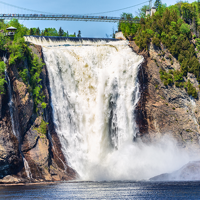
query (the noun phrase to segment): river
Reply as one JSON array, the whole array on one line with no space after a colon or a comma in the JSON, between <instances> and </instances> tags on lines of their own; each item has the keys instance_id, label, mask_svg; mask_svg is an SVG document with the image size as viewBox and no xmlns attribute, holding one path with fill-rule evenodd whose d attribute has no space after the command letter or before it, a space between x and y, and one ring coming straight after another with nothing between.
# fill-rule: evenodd
<instances>
[{"instance_id":1,"label":"river","mask_svg":"<svg viewBox=\"0 0 200 200\"><path fill-rule=\"evenodd\" d=\"M142 199L150 199L154 200L159 199L196 199L200 199L200 182L142 182L120 181L115 181L113 182L72 182L60 183L52 185L38 185L20 186L16 186L0 187L0 198L3 199L135 199L133 200Z\"/></svg>"}]
</instances>

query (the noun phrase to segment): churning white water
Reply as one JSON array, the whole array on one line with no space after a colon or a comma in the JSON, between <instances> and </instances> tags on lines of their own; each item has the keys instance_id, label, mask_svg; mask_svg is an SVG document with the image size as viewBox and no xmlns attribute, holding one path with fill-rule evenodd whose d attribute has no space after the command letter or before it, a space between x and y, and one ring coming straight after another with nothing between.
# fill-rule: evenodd
<instances>
[{"instance_id":1,"label":"churning white water","mask_svg":"<svg viewBox=\"0 0 200 200\"><path fill-rule=\"evenodd\" d=\"M136 134L136 126L134 116L134 110L140 96L139 91L139 84L137 78L138 70L144 58L136 54L129 47L127 41L112 41L108 42L102 41L95 42L89 41L52 41L41 38L27 37L26 40L43 46L44 59L47 66L50 82L54 122L56 126L56 130L61 141L63 153L64 153L70 166L77 171L81 179L86 180L94 180L139 179L148 178L169 169L173 170L185 163L184 156L180 153L175 156L174 152L179 152L171 142L167 149L167 153L162 149L163 145L145 146L142 144L134 144L133 140ZM173 167L169 168L173 161Z\"/></svg>"}]
</instances>

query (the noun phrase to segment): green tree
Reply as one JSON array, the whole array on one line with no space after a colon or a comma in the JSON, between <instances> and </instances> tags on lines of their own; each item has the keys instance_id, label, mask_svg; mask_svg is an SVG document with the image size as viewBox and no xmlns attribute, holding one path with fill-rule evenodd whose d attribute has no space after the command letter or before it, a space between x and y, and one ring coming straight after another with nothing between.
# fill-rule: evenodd
<instances>
[{"instance_id":1,"label":"green tree","mask_svg":"<svg viewBox=\"0 0 200 200\"><path fill-rule=\"evenodd\" d=\"M144 18L146 15L146 10L150 9L149 6L150 5L144 5L140 10L139 8L137 14L140 18Z\"/></svg>"},{"instance_id":2,"label":"green tree","mask_svg":"<svg viewBox=\"0 0 200 200\"><path fill-rule=\"evenodd\" d=\"M29 35L34 35L34 32L32 28L31 27Z\"/></svg>"},{"instance_id":3,"label":"green tree","mask_svg":"<svg viewBox=\"0 0 200 200\"><path fill-rule=\"evenodd\" d=\"M39 26L36 30L36 33L35 34L39 36L40 36L40 31Z\"/></svg>"},{"instance_id":4,"label":"green tree","mask_svg":"<svg viewBox=\"0 0 200 200\"><path fill-rule=\"evenodd\" d=\"M198 95L195 87L191 84L190 80L188 80L187 85L187 90L188 94L195 98L198 98Z\"/></svg>"},{"instance_id":5,"label":"green tree","mask_svg":"<svg viewBox=\"0 0 200 200\"><path fill-rule=\"evenodd\" d=\"M81 35L81 31L79 29L77 37L79 37L80 39Z\"/></svg>"},{"instance_id":6,"label":"green tree","mask_svg":"<svg viewBox=\"0 0 200 200\"><path fill-rule=\"evenodd\" d=\"M130 22L120 22L118 25L118 30L122 31L125 37L132 36L134 36L138 29L139 24L134 23ZM121 18L126 19L136 19L139 17L133 18L133 15L129 13L123 13L121 16ZM114 29L113 31L113 37L114 35Z\"/></svg>"},{"instance_id":7,"label":"green tree","mask_svg":"<svg viewBox=\"0 0 200 200\"><path fill-rule=\"evenodd\" d=\"M156 0L154 4L154 5L156 8L156 9L162 5L162 4L161 0Z\"/></svg>"},{"instance_id":8,"label":"green tree","mask_svg":"<svg viewBox=\"0 0 200 200\"><path fill-rule=\"evenodd\" d=\"M49 36L48 29L46 27L43 33L44 36Z\"/></svg>"},{"instance_id":9,"label":"green tree","mask_svg":"<svg viewBox=\"0 0 200 200\"><path fill-rule=\"evenodd\" d=\"M198 13L200 13L200 0L198 0Z\"/></svg>"},{"instance_id":10,"label":"green tree","mask_svg":"<svg viewBox=\"0 0 200 200\"><path fill-rule=\"evenodd\" d=\"M122 13L121 16L122 19L130 19L128 20L133 19L133 15L130 13Z\"/></svg>"},{"instance_id":11,"label":"green tree","mask_svg":"<svg viewBox=\"0 0 200 200\"><path fill-rule=\"evenodd\" d=\"M180 32L183 34L187 34L190 33L190 26L187 24L183 23L180 28Z\"/></svg>"},{"instance_id":12,"label":"green tree","mask_svg":"<svg viewBox=\"0 0 200 200\"><path fill-rule=\"evenodd\" d=\"M71 35L68 36L70 37L76 37L76 35L75 34L71 34Z\"/></svg>"},{"instance_id":13,"label":"green tree","mask_svg":"<svg viewBox=\"0 0 200 200\"><path fill-rule=\"evenodd\" d=\"M0 48L1 50L5 50L6 39L9 37L5 37L2 32L1 34L0 32Z\"/></svg>"},{"instance_id":14,"label":"green tree","mask_svg":"<svg viewBox=\"0 0 200 200\"><path fill-rule=\"evenodd\" d=\"M58 33L56 29L54 28L45 28L45 36L58 36Z\"/></svg>"},{"instance_id":15,"label":"green tree","mask_svg":"<svg viewBox=\"0 0 200 200\"><path fill-rule=\"evenodd\" d=\"M183 18L186 22L191 23L192 19L194 16L194 10L192 5L188 3L182 3L181 8L181 13Z\"/></svg>"},{"instance_id":16,"label":"green tree","mask_svg":"<svg viewBox=\"0 0 200 200\"><path fill-rule=\"evenodd\" d=\"M60 36L64 36L64 31L60 26L58 34Z\"/></svg>"},{"instance_id":17,"label":"green tree","mask_svg":"<svg viewBox=\"0 0 200 200\"><path fill-rule=\"evenodd\" d=\"M5 72L6 66L4 62L2 61L0 61L0 94L4 94L5 93L4 84L6 82L5 79Z\"/></svg>"}]
</instances>

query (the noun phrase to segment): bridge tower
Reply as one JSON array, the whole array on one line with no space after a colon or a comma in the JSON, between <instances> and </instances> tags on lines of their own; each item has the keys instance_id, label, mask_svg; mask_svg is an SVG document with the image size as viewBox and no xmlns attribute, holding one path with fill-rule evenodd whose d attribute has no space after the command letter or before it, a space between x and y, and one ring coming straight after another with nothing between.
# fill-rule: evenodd
<instances>
[{"instance_id":1,"label":"bridge tower","mask_svg":"<svg viewBox=\"0 0 200 200\"><path fill-rule=\"evenodd\" d=\"M148 15L152 16L156 11L156 8L154 7L152 7L152 0L149 0L149 8L150 9L146 10L146 17Z\"/></svg>"}]
</instances>

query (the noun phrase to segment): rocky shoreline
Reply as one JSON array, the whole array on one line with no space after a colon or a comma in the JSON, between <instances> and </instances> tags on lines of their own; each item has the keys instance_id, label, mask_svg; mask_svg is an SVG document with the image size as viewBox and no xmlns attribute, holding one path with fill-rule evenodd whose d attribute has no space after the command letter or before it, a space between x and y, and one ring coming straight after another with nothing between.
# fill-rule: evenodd
<instances>
[{"instance_id":1,"label":"rocky shoreline","mask_svg":"<svg viewBox=\"0 0 200 200\"><path fill-rule=\"evenodd\" d=\"M35 181L35 180L31 182L31 181L26 180L28 179L19 179L12 176L8 175L10 177L4 177L4 179L1 179L0 183L0 187L9 186L21 186L36 185L51 185L61 183L63 183L63 181L47 181L41 180ZM5 180L6 179L8 180Z\"/></svg>"}]
</instances>

